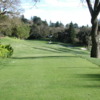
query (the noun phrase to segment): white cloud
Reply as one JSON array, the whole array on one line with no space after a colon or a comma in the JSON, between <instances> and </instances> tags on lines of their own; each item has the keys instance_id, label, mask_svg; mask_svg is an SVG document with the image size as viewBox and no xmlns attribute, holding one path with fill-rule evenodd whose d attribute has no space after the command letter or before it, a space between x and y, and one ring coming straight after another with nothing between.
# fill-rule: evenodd
<instances>
[{"instance_id":1,"label":"white cloud","mask_svg":"<svg viewBox=\"0 0 100 100\"><path fill-rule=\"evenodd\" d=\"M85 8L81 6L80 1L81 0L67 0L67 2L64 1L66 0L44 0L44 2L43 4L41 0L41 2L37 4L38 8L35 8L35 7L31 9L28 9L29 7L30 6L26 4L26 7L25 5L23 6L27 9L26 10L24 13L25 17L28 18L32 17L33 16L38 16L42 18L42 20L46 20L45 19L49 22L51 20L53 22L60 21L65 24L70 23L72 20L74 23L78 23L80 25L85 25L89 24L90 26L90 15L88 9Z\"/></svg>"},{"instance_id":2,"label":"white cloud","mask_svg":"<svg viewBox=\"0 0 100 100\"><path fill-rule=\"evenodd\" d=\"M75 7L79 6L80 2L75 0L70 0L72 1L68 0L64 1L66 0L45 0L45 5L53 7Z\"/></svg>"}]
</instances>

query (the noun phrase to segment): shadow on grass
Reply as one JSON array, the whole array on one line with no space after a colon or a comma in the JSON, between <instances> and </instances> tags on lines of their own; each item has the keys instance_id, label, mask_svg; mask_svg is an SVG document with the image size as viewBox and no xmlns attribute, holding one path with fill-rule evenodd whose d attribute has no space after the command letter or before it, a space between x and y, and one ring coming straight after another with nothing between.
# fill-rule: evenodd
<instances>
[{"instance_id":1,"label":"shadow on grass","mask_svg":"<svg viewBox=\"0 0 100 100\"><path fill-rule=\"evenodd\" d=\"M100 88L100 85L85 85L82 87L89 88Z\"/></svg>"},{"instance_id":2,"label":"shadow on grass","mask_svg":"<svg viewBox=\"0 0 100 100\"><path fill-rule=\"evenodd\" d=\"M88 53L89 52L84 52L84 51L72 48L56 48L50 47L40 48L34 47L34 49L37 49L47 51L58 53L71 53L77 55L75 54L80 54L87 55Z\"/></svg>"},{"instance_id":3,"label":"shadow on grass","mask_svg":"<svg viewBox=\"0 0 100 100\"><path fill-rule=\"evenodd\" d=\"M75 68L80 69L85 69L83 68L88 69L99 69L96 67L82 67L78 66L80 67L59 67L57 68L64 69L77 69Z\"/></svg>"},{"instance_id":4,"label":"shadow on grass","mask_svg":"<svg viewBox=\"0 0 100 100\"><path fill-rule=\"evenodd\" d=\"M87 90L87 88L91 89L95 88L96 89L100 89L100 84L98 83L87 83L89 84L84 83L83 84L79 84L75 85L75 87L82 88L86 88Z\"/></svg>"},{"instance_id":5,"label":"shadow on grass","mask_svg":"<svg viewBox=\"0 0 100 100\"><path fill-rule=\"evenodd\" d=\"M54 50L61 52L67 53L78 54L86 54L87 55L89 53L78 49L75 49L75 47L70 47L62 48L58 48L48 47L46 47L51 49Z\"/></svg>"},{"instance_id":6,"label":"shadow on grass","mask_svg":"<svg viewBox=\"0 0 100 100\"><path fill-rule=\"evenodd\" d=\"M79 78L85 79L87 81L100 81L100 74L77 74L76 77Z\"/></svg>"},{"instance_id":7,"label":"shadow on grass","mask_svg":"<svg viewBox=\"0 0 100 100\"><path fill-rule=\"evenodd\" d=\"M32 48L37 49L45 51L53 52L57 53L61 53L62 52L54 49L51 50L49 47L49 49L47 48L38 48L40 47L36 48L38 47L34 47Z\"/></svg>"},{"instance_id":8,"label":"shadow on grass","mask_svg":"<svg viewBox=\"0 0 100 100\"><path fill-rule=\"evenodd\" d=\"M79 74L72 76L75 78L79 78L80 82L81 81L83 82L79 84L75 84L76 87L84 88L88 88L92 89L90 88L100 89L100 74ZM86 82L85 83L85 81L86 81Z\"/></svg>"},{"instance_id":9,"label":"shadow on grass","mask_svg":"<svg viewBox=\"0 0 100 100\"><path fill-rule=\"evenodd\" d=\"M35 59L48 58L60 58L63 57L61 58L66 57L72 57L76 58L78 56L35 56L37 57L33 56L35 57L12 57L12 59Z\"/></svg>"}]
</instances>

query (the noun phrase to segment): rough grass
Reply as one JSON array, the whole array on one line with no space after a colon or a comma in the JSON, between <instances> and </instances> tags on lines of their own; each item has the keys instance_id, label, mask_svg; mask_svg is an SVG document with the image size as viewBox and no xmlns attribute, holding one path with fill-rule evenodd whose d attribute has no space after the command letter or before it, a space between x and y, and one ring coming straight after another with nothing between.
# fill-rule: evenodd
<instances>
[{"instance_id":1,"label":"rough grass","mask_svg":"<svg viewBox=\"0 0 100 100\"><path fill-rule=\"evenodd\" d=\"M68 47L61 44L50 44L49 45L47 41L30 41L7 38L5 38L1 40L1 42L6 44L10 43L13 46L14 50L14 54L12 58L6 59L0 59L0 100L100 100L100 69L98 65L99 65L99 59L96 60L89 58L89 52L87 51L80 50L80 48L78 47Z\"/></svg>"}]
</instances>

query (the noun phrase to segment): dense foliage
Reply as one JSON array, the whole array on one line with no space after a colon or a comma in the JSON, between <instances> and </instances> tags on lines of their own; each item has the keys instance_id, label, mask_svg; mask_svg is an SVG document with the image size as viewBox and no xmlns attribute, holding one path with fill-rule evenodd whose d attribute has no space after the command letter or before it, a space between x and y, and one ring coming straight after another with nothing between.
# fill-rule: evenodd
<instances>
[{"instance_id":1,"label":"dense foliage","mask_svg":"<svg viewBox=\"0 0 100 100\"><path fill-rule=\"evenodd\" d=\"M12 56L13 52L13 48L9 45L4 45L0 44L0 57L7 58Z\"/></svg>"},{"instance_id":2,"label":"dense foliage","mask_svg":"<svg viewBox=\"0 0 100 100\"><path fill-rule=\"evenodd\" d=\"M50 21L49 25L47 22L48 21L44 21L39 17L35 16L31 18L31 24L30 29L31 27L28 39L46 39L54 41L65 42L63 43L79 44L88 46L88 42L89 43L91 42L90 35L90 27L86 26L79 27L77 23L74 23L72 22L68 24L67 23L65 27L61 22L57 21L58 22L54 23Z\"/></svg>"},{"instance_id":3,"label":"dense foliage","mask_svg":"<svg viewBox=\"0 0 100 100\"><path fill-rule=\"evenodd\" d=\"M20 20L22 19L18 17L14 17L12 18L8 16L4 15L2 16L1 16L0 20L1 24L0 22L1 25L0 30L0 36L5 36L16 37L22 39L26 39L29 35L30 29L29 24L26 23L26 24L22 21L24 20Z\"/></svg>"},{"instance_id":4,"label":"dense foliage","mask_svg":"<svg viewBox=\"0 0 100 100\"><path fill-rule=\"evenodd\" d=\"M22 39L40 39L51 40L53 42L57 41L60 42L75 44L79 44L88 46L88 44L91 44L90 32L90 28L87 26L85 26L79 27L77 23L73 23L73 22L65 24L67 25L65 27L61 22L57 21L58 22L54 23L50 21L49 25L46 20L44 21L39 17L35 16L31 18L31 20L26 19L24 16L24 15L17 17L11 17L7 15L3 15L1 16L0 17L0 36L7 36L14 37Z\"/></svg>"}]
</instances>

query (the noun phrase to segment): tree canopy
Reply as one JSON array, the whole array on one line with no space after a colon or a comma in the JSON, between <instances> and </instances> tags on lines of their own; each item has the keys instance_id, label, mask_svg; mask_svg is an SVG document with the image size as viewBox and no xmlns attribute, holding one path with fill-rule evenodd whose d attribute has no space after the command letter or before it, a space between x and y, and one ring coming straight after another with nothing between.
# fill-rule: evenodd
<instances>
[{"instance_id":1,"label":"tree canopy","mask_svg":"<svg viewBox=\"0 0 100 100\"><path fill-rule=\"evenodd\" d=\"M18 14L20 7L20 0L0 0L0 15L9 14Z\"/></svg>"}]
</instances>

